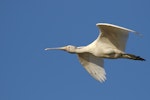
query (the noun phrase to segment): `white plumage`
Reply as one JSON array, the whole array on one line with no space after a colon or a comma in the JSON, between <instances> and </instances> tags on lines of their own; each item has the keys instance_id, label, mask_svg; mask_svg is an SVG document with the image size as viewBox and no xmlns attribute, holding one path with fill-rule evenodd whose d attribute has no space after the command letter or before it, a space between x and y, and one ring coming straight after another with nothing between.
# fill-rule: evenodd
<instances>
[{"instance_id":1,"label":"white plumage","mask_svg":"<svg viewBox=\"0 0 150 100\"><path fill-rule=\"evenodd\" d=\"M94 41L90 44L86 46L78 47L77 47L70 45L64 47L52 48L47 48L44 50L62 50L66 51L70 53L76 53L78 56L80 62L91 76L97 80L101 82L105 81L106 79L106 74L104 68L104 60L102 59L107 58L114 59L121 58L125 58L129 59L145 61L143 60L146 60L138 56L132 55L134 54L129 54L125 53L126 44L129 34L129 32L137 33L137 32L126 28L111 24L105 23L99 23L95 25L99 28L100 32L100 33L96 40Z\"/></svg>"}]
</instances>

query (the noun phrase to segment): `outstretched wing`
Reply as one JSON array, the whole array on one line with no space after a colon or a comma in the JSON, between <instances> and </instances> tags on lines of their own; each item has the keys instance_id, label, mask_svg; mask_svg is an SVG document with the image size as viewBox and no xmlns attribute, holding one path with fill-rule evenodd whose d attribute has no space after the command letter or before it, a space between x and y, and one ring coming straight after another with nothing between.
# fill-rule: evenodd
<instances>
[{"instance_id":1,"label":"outstretched wing","mask_svg":"<svg viewBox=\"0 0 150 100\"><path fill-rule=\"evenodd\" d=\"M106 75L103 65L104 65L104 62L102 58L98 58L89 53L79 53L78 56L80 62L89 73L92 77L101 82L105 81L106 79L105 75Z\"/></svg>"},{"instance_id":2,"label":"outstretched wing","mask_svg":"<svg viewBox=\"0 0 150 100\"><path fill-rule=\"evenodd\" d=\"M127 33L132 32L137 33L134 31L129 29L114 25L105 23L99 23L95 25L100 29L100 31L101 33L97 39L98 41L107 45L108 47L108 45L112 47L114 47L122 51L125 51L126 44L128 37L129 34Z\"/></svg>"}]
</instances>

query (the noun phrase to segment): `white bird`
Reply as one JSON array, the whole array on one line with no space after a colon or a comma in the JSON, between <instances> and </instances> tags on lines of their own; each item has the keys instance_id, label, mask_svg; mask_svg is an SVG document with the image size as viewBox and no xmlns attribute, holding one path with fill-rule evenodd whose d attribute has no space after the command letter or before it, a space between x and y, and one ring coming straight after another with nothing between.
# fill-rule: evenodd
<instances>
[{"instance_id":1,"label":"white bird","mask_svg":"<svg viewBox=\"0 0 150 100\"><path fill-rule=\"evenodd\" d=\"M131 54L125 53L125 49L127 40L129 35L129 32L137 33L137 32L126 28L111 24L105 23L98 23L95 25L99 28L100 32L100 33L96 40L94 41L90 44L86 46L77 47L75 46L70 45L62 47L54 48L47 48L44 50L62 50L66 51L70 53L77 54L80 62L89 73L92 77L101 82L104 82L106 79L106 75L104 67L104 58L112 58L110 59L124 58L143 61L146 59L144 59L139 56L138 56Z\"/></svg>"}]
</instances>

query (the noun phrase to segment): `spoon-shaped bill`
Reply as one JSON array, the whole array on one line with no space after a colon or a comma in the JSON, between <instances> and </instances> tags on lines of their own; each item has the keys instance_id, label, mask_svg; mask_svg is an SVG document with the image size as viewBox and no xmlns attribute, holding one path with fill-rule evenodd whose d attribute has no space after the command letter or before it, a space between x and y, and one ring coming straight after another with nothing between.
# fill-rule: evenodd
<instances>
[{"instance_id":1,"label":"spoon-shaped bill","mask_svg":"<svg viewBox=\"0 0 150 100\"><path fill-rule=\"evenodd\" d=\"M54 48L47 48L43 49L47 51L48 50L66 50L66 47L58 47Z\"/></svg>"}]
</instances>

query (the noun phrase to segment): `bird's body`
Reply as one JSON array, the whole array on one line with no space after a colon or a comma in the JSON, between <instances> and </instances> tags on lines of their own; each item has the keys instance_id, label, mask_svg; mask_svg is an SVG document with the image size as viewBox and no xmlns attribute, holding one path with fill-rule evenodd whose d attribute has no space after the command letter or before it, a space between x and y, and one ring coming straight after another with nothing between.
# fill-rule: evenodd
<instances>
[{"instance_id":1,"label":"bird's body","mask_svg":"<svg viewBox=\"0 0 150 100\"><path fill-rule=\"evenodd\" d=\"M115 59L118 58L126 58L136 60L146 60L138 56L132 55L134 54L129 54L125 53L125 49L127 40L130 32L136 33L135 31L125 28L111 24L103 23L99 23L95 25L97 25L101 32L101 33L97 38L97 39L90 44L86 46L77 47L70 45L64 47L54 48L46 48L45 50L53 50L59 49L57 50L62 50L66 51L70 53L74 53L77 54L80 62L84 67L90 74L92 76L97 80L101 82L105 81L106 79L105 75L106 75L104 68L104 63L103 58Z\"/></svg>"}]
</instances>

